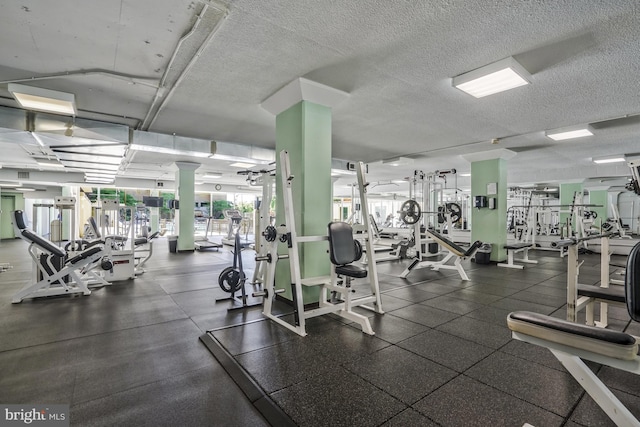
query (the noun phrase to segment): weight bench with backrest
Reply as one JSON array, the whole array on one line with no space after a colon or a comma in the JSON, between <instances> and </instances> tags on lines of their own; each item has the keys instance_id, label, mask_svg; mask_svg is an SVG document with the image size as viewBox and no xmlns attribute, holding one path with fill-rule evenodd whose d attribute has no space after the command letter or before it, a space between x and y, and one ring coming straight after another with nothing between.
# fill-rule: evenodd
<instances>
[{"instance_id":1,"label":"weight bench with backrest","mask_svg":"<svg viewBox=\"0 0 640 427\"><path fill-rule=\"evenodd\" d=\"M321 292L320 305L328 308L331 304L335 304L337 295L343 300L344 308L337 313L342 317L361 324L362 331L370 335L374 335L368 318L352 311L355 306L360 305L352 299L353 290L351 285L352 279L362 279L368 276L368 270L355 264L363 255L362 247L359 241L353 238L353 228L345 222L330 222L328 226L329 255L332 266L331 283L323 285ZM331 303L326 303L328 295L322 295L328 291L332 293Z\"/></svg>"},{"instance_id":2,"label":"weight bench with backrest","mask_svg":"<svg viewBox=\"0 0 640 427\"><path fill-rule=\"evenodd\" d=\"M639 338L626 333L579 324L531 312L513 312L508 315L507 322L513 338L548 348L615 424L621 426L640 426L640 422L618 399L587 365L583 360L591 361L635 374L640 376L640 358L638 354ZM627 263L627 274L625 280L625 304L632 320L640 322L640 242L631 250Z\"/></svg>"},{"instance_id":3,"label":"weight bench with backrest","mask_svg":"<svg viewBox=\"0 0 640 427\"><path fill-rule=\"evenodd\" d=\"M496 264L500 267L503 267L519 269L523 269L525 267L523 265L515 264L514 261L533 264L537 264L539 261L529 259L528 254L529 249L533 247L533 243L515 243L513 244L508 244L503 247L507 250L507 256L508 258L507 263L500 263ZM522 258L514 258L514 255L520 252L524 253Z\"/></svg>"},{"instance_id":4,"label":"weight bench with backrest","mask_svg":"<svg viewBox=\"0 0 640 427\"><path fill-rule=\"evenodd\" d=\"M99 266L104 269L109 269L113 266L108 259L103 247L95 246L69 257L66 251L46 239L27 229L23 211L17 210L12 213L13 224L15 235L30 243L28 251L36 267L36 274L35 283L27 285L12 297L12 303L19 303L26 298L61 295L80 293L88 296L91 292L88 287L86 278L81 277Z\"/></svg>"},{"instance_id":5,"label":"weight bench with backrest","mask_svg":"<svg viewBox=\"0 0 640 427\"><path fill-rule=\"evenodd\" d=\"M435 271L442 269L457 270L462 280L468 281L469 279L461 264L462 260L474 255L477 250L483 243L479 241L475 241L469 248L465 249L437 232L433 230L427 229L426 232L428 236L448 251L447 255L441 260L437 261L423 261L416 259L409 265L399 277L406 278L411 271L423 268L430 268ZM453 265L446 264L455 257Z\"/></svg>"}]
</instances>

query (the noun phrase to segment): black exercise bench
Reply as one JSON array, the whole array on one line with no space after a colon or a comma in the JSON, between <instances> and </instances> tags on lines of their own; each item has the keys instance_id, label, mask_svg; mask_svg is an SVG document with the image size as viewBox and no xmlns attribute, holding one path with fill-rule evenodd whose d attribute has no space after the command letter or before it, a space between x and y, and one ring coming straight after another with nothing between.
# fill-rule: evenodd
<instances>
[{"instance_id":1,"label":"black exercise bench","mask_svg":"<svg viewBox=\"0 0 640 427\"><path fill-rule=\"evenodd\" d=\"M518 269L522 269L525 267L523 265L515 264L514 261L533 264L537 264L539 261L529 259L528 254L529 249L533 247L533 243L516 243L512 244L508 244L503 247L507 250L508 259L507 263L498 263L497 265L500 267L514 268ZM519 252L523 252L523 258L514 258L514 255Z\"/></svg>"}]
</instances>

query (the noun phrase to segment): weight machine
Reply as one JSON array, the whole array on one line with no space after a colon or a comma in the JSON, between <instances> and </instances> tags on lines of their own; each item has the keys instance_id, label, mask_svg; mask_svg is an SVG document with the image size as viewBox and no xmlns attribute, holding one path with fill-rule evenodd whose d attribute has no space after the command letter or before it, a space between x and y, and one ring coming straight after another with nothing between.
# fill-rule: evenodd
<instances>
[{"instance_id":1,"label":"weight machine","mask_svg":"<svg viewBox=\"0 0 640 427\"><path fill-rule=\"evenodd\" d=\"M591 236L566 238L552 243L553 247L566 249L567 257L567 321L577 322L577 312L586 307L586 321L587 325L605 328L608 324L608 303L625 303L624 290L618 287L610 287L610 263L609 238L618 235L615 231ZM579 270L584 261L579 262L578 257L581 243L599 238L601 247L600 255L601 273L600 286L578 284ZM595 321L594 314L595 302L600 302L600 321Z\"/></svg>"},{"instance_id":2,"label":"weight machine","mask_svg":"<svg viewBox=\"0 0 640 427\"><path fill-rule=\"evenodd\" d=\"M283 150L280 154L281 176L284 193L284 201L286 225L277 227L269 226L263 231L263 235L269 246L267 254L256 258L256 261L264 261L268 263L266 280L262 292L254 293L254 296L264 296L263 314L271 320L302 336L306 336L306 319L332 313L359 324L364 332L370 335L374 334L368 318L353 311L354 307L362 307L383 315L375 259L367 264L366 270L352 264L348 260L357 256L353 240L352 231L346 232L352 228L347 223L330 223L329 228L329 235L313 236L297 235L293 205L292 185L294 177L291 173L288 152ZM302 277L300 268L299 245L310 242L321 242L329 240L330 256L333 265L330 276ZM294 311L294 324L290 323L272 312L274 296L285 289L275 289L275 274L277 261L288 258ZM372 233L369 218L366 191L368 184L365 180L365 165L359 162L357 168L363 222L366 230L365 244L368 254L374 254L371 238ZM318 308L305 310L303 299L303 286L307 287L320 286ZM355 298L351 295L356 291L351 286L351 277L361 278L365 276L369 277L370 295ZM278 255L278 242L287 244L288 254ZM336 246L342 253L336 255ZM345 261L347 265L336 265ZM373 306L365 305L373 302Z\"/></svg>"},{"instance_id":3,"label":"weight machine","mask_svg":"<svg viewBox=\"0 0 640 427\"><path fill-rule=\"evenodd\" d=\"M228 227L228 231L227 236L222 238L221 240L223 244L228 245L234 246L236 241L235 236L236 234L240 234L240 228L244 217L240 211L236 209L228 209L223 211L223 215L229 222ZM244 247L248 246L252 243L248 239L248 228L245 234L245 238L241 240L241 246Z\"/></svg>"},{"instance_id":4,"label":"weight machine","mask_svg":"<svg viewBox=\"0 0 640 427\"><path fill-rule=\"evenodd\" d=\"M101 246L95 246L77 253L72 256L61 248L30 230L26 226L24 211L18 210L12 212L12 219L15 235L29 243L28 252L33 261L32 280L12 297L12 303L19 303L26 298L77 294L90 295L89 285L94 281L102 285L110 285L99 275L92 270L99 268L106 270L113 268L113 263L108 249Z\"/></svg>"},{"instance_id":5,"label":"weight machine","mask_svg":"<svg viewBox=\"0 0 640 427\"><path fill-rule=\"evenodd\" d=\"M264 259L269 249L269 244L262 235L261 231L272 225L271 214L271 203L273 199L275 191L275 169L268 170L264 169L259 171L241 171L237 173L247 175L247 180L251 186L262 186L262 196L258 201L257 212L258 218L255 222L256 229L255 233L255 241L256 263L251 281L251 285L264 284L267 278L267 265Z\"/></svg>"}]
</instances>

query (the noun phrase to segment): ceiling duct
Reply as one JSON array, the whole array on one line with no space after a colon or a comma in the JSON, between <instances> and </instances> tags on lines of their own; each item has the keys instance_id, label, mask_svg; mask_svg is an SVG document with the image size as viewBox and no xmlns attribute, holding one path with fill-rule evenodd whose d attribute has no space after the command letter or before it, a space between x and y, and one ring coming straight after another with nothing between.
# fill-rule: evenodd
<instances>
[{"instance_id":1,"label":"ceiling duct","mask_svg":"<svg viewBox=\"0 0 640 427\"><path fill-rule=\"evenodd\" d=\"M198 157L211 157L215 150L215 142L207 140L170 135L134 130L129 148L138 151L144 151L168 154Z\"/></svg>"},{"instance_id":2,"label":"ceiling duct","mask_svg":"<svg viewBox=\"0 0 640 427\"><path fill-rule=\"evenodd\" d=\"M23 110L6 107L0 107L0 128L4 128L18 130L23 131L27 129L26 112Z\"/></svg>"},{"instance_id":3,"label":"ceiling duct","mask_svg":"<svg viewBox=\"0 0 640 427\"><path fill-rule=\"evenodd\" d=\"M275 162L275 150L271 149L249 145L244 145L227 142L212 141L211 143L213 155L211 158L216 159L259 164L267 164Z\"/></svg>"},{"instance_id":4,"label":"ceiling duct","mask_svg":"<svg viewBox=\"0 0 640 427\"><path fill-rule=\"evenodd\" d=\"M29 130L42 133L47 133L72 137L119 142L125 144L129 142L129 130L128 126L103 122L99 121L67 117L43 113L36 113L34 120L34 128Z\"/></svg>"}]
</instances>

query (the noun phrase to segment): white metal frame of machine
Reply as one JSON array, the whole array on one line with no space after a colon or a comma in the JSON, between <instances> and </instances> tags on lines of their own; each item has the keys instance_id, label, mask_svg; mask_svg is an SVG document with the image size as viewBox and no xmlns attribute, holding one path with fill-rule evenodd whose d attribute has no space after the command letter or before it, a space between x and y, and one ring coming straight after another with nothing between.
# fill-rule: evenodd
<instances>
[{"instance_id":1,"label":"white metal frame of machine","mask_svg":"<svg viewBox=\"0 0 640 427\"><path fill-rule=\"evenodd\" d=\"M299 245L310 242L328 241L328 236L301 236L297 234L293 206L292 183L294 178L291 172L288 151L281 151L280 156L281 177L283 186L286 225L270 228L271 233L264 232L270 244L268 254L263 257L268 263L267 279L261 294L265 296L263 314L271 320L302 336L306 336L306 320L315 317L331 313L359 324L364 332L370 335L374 334L368 318L352 311L353 307L362 307L383 315L378 279L376 261L367 263L367 271L372 294L357 298L352 297L353 290L342 285L332 268L331 276L301 277ZM274 296L284 290L275 288L275 274L277 260L287 258L290 262L291 286L294 308L294 325L288 322L272 312ZM374 254L371 238L372 233L369 221L365 176L364 163L359 163L357 171L363 219L368 235L364 238L367 253ZM319 308L304 310L302 286L321 286L318 301ZM278 240L287 243L288 255L277 255ZM338 302L328 301L330 292L338 293L342 299ZM373 306L366 306L373 302Z\"/></svg>"}]
</instances>

